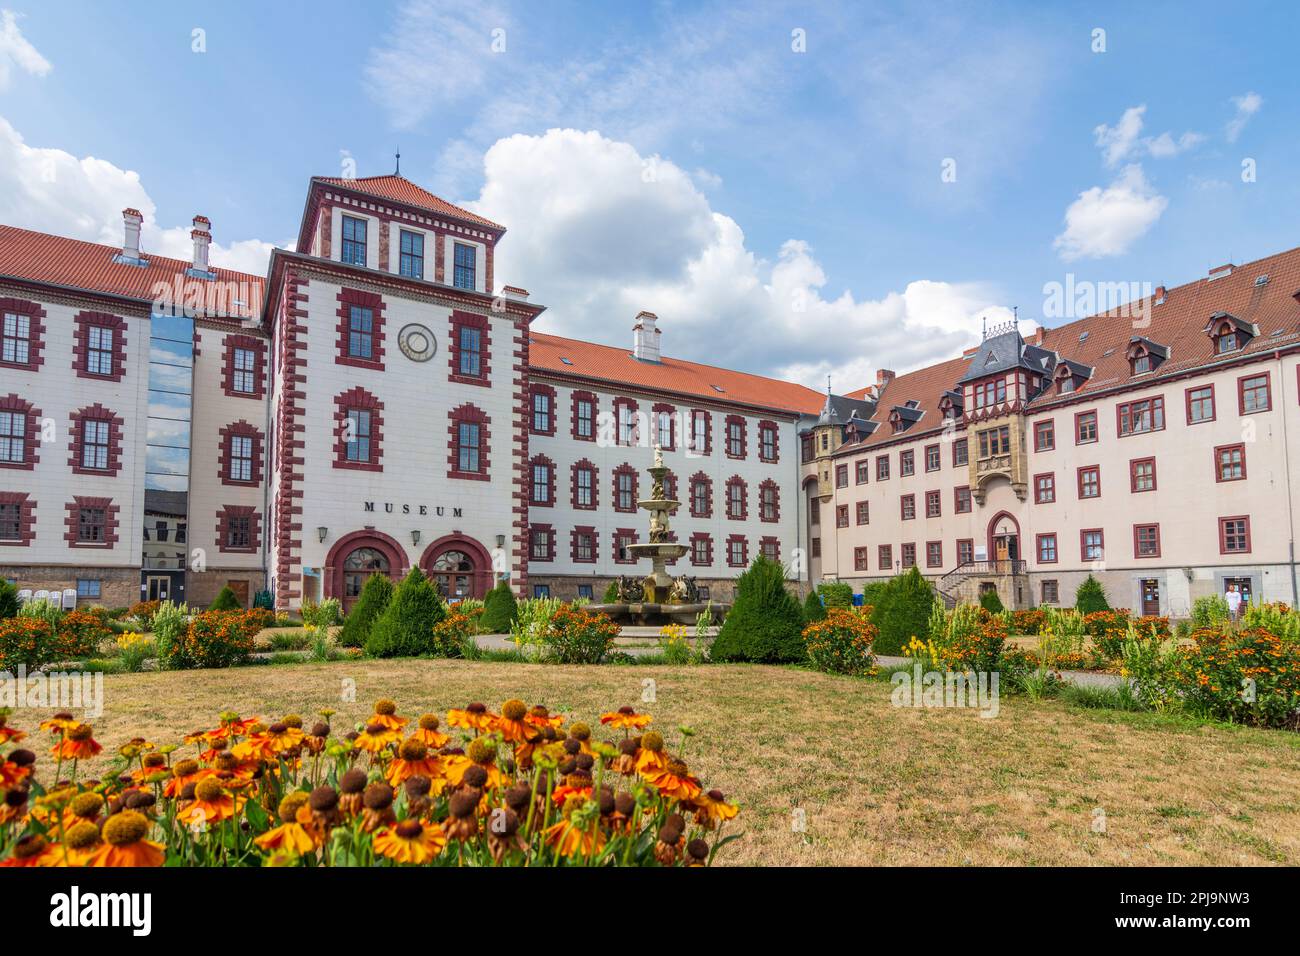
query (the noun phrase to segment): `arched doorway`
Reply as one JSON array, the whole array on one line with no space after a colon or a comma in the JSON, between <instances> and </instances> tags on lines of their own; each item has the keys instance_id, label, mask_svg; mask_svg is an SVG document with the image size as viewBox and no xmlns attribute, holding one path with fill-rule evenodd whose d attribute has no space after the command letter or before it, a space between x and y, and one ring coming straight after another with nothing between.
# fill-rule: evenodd
<instances>
[{"instance_id":1,"label":"arched doorway","mask_svg":"<svg viewBox=\"0 0 1300 956\"><path fill-rule=\"evenodd\" d=\"M1004 510L993 517L988 526L988 555L990 560L1003 561L1014 561L1022 559L1019 524L1015 517Z\"/></svg>"},{"instance_id":2,"label":"arched doorway","mask_svg":"<svg viewBox=\"0 0 1300 956\"><path fill-rule=\"evenodd\" d=\"M453 602L468 598L482 598L493 583L492 559L486 549L475 540L461 535L448 535L430 544L421 559L420 565L446 601Z\"/></svg>"},{"instance_id":3,"label":"arched doorway","mask_svg":"<svg viewBox=\"0 0 1300 956\"><path fill-rule=\"evenodd\" d=\"M387 534L370 529L342 536L330 549L325 574L327 596L339 599L345 613L352 609L367 579L374 574L383 574L396 581L407 571L405 553L398 543Z\"/></svg>"}]
</instances>

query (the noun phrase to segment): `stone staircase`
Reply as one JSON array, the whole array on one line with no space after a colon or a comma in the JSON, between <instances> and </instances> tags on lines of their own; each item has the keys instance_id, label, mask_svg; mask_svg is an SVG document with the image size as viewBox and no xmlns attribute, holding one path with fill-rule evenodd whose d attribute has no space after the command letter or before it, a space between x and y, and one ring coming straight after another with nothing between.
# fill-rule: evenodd
<instances>
[{"instance_id":1,"label":"stone staircase","mask_svg":"<svg viewBox=\"0 0 1300 956\"><path fill-rule=\"evenodd\" d=\"M1004 607L1017 610L1023 603L1020 599L1021 593L1028 594L1028 587L1021 588L1016 585L1027 585L1027 562L1020 559L971 560L963 563L946 573L935 582L935 590L948 609L955 607L958 603L978 603L983 586L990 583L994 586Z\"/></svg>"}]
</instances>

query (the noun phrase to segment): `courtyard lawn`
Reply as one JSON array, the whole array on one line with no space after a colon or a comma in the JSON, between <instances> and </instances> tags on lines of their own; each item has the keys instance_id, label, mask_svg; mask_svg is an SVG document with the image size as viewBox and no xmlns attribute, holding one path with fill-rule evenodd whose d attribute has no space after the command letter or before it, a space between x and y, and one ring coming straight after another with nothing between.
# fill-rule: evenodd
<instances>
[{"instance_id":1,"label":"courtyard lawn","mask_svg":"<svg viewBox=\"0 0 1300 956\"><path fill-rule=\"evenodd\" d=\"M1061 702L1002 696L1000 716L987 720L972 710L894 708L885 681L844 678L792 668L711 665L703 667L586 667L435 660L358 661L105 676L105 713L93 723L106 755L136 734L160 744L178 741L187 731L214 726L219 710L274 717L294 711L309 721L319 708L334 708L333 729L341 734L369 715L375 698L392 696L407 717L482 700L493 708L514 695L585 721L626 703L650 713L674 751L680 743L679 724L695 729L685 754L694 771L743 807L739 822L745 835L720 854L719 863L784 865L1033 864L1088 865L1300 863L1300 734L1205 725L1152 715L1078 709ZM20 710L9 721L40 739L36 725L49 711ZM641 703L645 680L654 679L657 702ZM1093 832L1096 807L1105 814L1105 833ZM102 758L83 766L83 772L102 772L108 763ZM340 701L350 681L355 684L355 702ZM47 754L41 754L42 779L52 771Z\"/></svg>"}]
</instances>

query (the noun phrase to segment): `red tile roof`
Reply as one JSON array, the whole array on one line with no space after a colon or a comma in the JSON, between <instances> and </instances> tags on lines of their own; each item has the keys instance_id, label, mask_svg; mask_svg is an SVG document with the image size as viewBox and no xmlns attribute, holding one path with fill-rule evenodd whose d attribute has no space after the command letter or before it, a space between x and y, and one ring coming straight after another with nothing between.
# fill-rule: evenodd
<instances>
[{"instance_id":1,"label":"red tile roof","mask_svg":"<svg viewBox=\"0 0 1300 956\"><path fill-rule=\"evenodd\" d=\"M746 373L665 357L658 363L643 362L633 357L629 350L540 333L532 332L529 356L530 368L536 371L605 382L711 400L796 413L818 414L825 400L825 395L804 386Z\"/></svg>"},{"instance_id":2,"label":"red tile roof","mask_svg":"<svg viewBox=\"0 0 1300 956\"><path fill-rule=\"evenodd\" d=\"M1300 345L1300 305L1294 296L1300 288L1300 251L1299 247L1233 268L1232 273L1215 279L1203 278L1166 290L1163 303L1154 305L1153 297L1142 302L1150 317L1150 325L1135 326L1133 315L1117 309L1044 330L1041 343L1031 336L1027 342L1058 353L1059 357L1094 367L1093 376L1074 392L1061 397L1053 390L1031 401L1030 410L1078 399L1080 395L1117 388L1145 388L1202 366ZM896 377L884 390L873 418L882 424L871 437L860 443L843 446L843 453L925 433L942 425L938 404L945 390L953 389L967 369L968 354ZM1260 333L1241 350L1219 357L1205 329L1212 314L1224 311L1258 327ZM1168 358L1153 372L1133 377L1125 352L1133 336L1141 336L1171 350ZM915 399L926 415L904 433L895 434L887 423L891 407ZM863 398L870 390L866 388L848 393L849 398ZM1267 283L1256 285L1258 277L1267 275Z\"/></svg>"},{"instance_id":3,"label":"red tile roof","mask_svg":"<svg viewBox=\"0 0 1300 956\"><path fill-rule=\"evenodd\" d=\"M146 301L154 301L158 282L172 287L178 275L184 282L191 263L141 251L148 265L142 267L113 261L120 248L37 232L0 224L0 276ZM265 278L231 270L212 267L218 281L244 284L248 295L238 295L248 308L240 314L252 315L260 311Z\"/></svg>"},{"instance_id":4,"label":"red tile roof","mask_svg":"<svg viewBox=\"0 0 1300 956\"><path fill-rule=\"evenodd\" d=\"M331 177L314 177L318 182L423 209L438 215L456 218L498 230L504 231L505 227L453 204L435 195L402 176L392 174L351 179Z\"/></svg>"}]
</instances>

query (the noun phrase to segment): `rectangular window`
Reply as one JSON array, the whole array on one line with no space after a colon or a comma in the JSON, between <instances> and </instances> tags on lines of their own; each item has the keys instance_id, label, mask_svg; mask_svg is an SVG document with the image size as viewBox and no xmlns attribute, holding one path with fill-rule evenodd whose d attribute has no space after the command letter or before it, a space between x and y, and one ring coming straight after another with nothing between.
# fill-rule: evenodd
<instances>
[{"instance_id":1,"label":"rectangular window","mask_svg":"<svg viewBox=\"0 0 1300 956\"><path fill-rule=\"evenodd\" d=\"M482 330L478 327L463 325L458 328L459 353L458 368L461 376L478 378L482 375Z\"/></svg>"},{"instance_id":2,"label":"rectangular window","mask_svg":"<svg viewBox=\"0 0 1300 956\"><path fill-rule=\"evenodd\" d=\"M954 507L955 513L962 514L971 512L972 506L971 490L969 486L958 486L954 491Z\"/></svg>"},{"instance_id":3,"label":"rectangular window","mask_svg":"<svg viewBox=\"0 0 1300 956\"><path fill-rule=\"evenodd\" d=\"M702 455L707 447L708 413L700 410L693 410L691 414L692 420L693 451Z\"/></svg>"},{"instance_id":4,"label":"rectangular window","mask_svg":"<svg viewBox=\"0 0 1300 956\"><path fill-rule=\"evenodd\" d=\"M0 348L0 360L7 363L28 365L30 359L30 316L5 312L3 320L2 350Z\"/></svg>"},{"instance_id":5,"label":"rectangular window","mask_svg":"<svg viewBox=\"0 0 1300 956\"><path fill-rule=\"evenodd\" d=\"M534 584L532 589L534 599L545 600L550 598L550 586L547 584Z\"/></svg>"},{"instance_id":6,"label":"rectangular window","mask_svg":"<svg viewBox=\"0 0 1300 956\"><path fill-rule=\"evenodd\" d=\"M104 470L108 468L109 436L109 422L101 419L86 419L81 422L82 432L82 444L81 467L89 469Z\"/></svg>"},{"instance_id":7,"label":"rectangular window","mask_svg":"<svg viewBox=\"0 0 1300 956\"><path fill-rule=\"evenodd\" d=\"M1034 476L1034 499L1036 504L1052 503L1056 501L1055 488L1055 473L1047 473Z\"/></svg>"},{"instance_id":8,"label":"rectangular window","mask_svg":"<svg viewBox=\"0 0 1300 956\"><path fill-rule=\"evenodd\" d=\"M349 325L348 356L368 360L373 357L373 313L370 308L353 305L349 307Z\"/></svg>"},{"instance_id":9,"label":"rectangular window","mask_svg":"<svg viewBox=\"0 0 1300 956\"><path fill-rule=\"evenodd\" d=\"M540 561L549 561L552 557L552 529L531 528L531 558Z\"/></svg>"},{"instance_id":10,"label":"rectangular window","mask_svg":"<svg viewBox=\"0 0 1300 956\"><path fill-rule=\"evenodd\" d=\"M1087 561L1101 561L1104 557L1104 532L1100 529L1089 529L1081 532L1081 559Z\"/></svg>"},{"instance_id":11,"label":"rectangular window","mask_svg":"<svg viewBox=\"0 0 1300 956\"><path fill-rule=\"evenodd\" d=\"M77 529L77 541L81 543L105 543L106 509L98 508L83 507L78 510Z\"/></svg>"},{"instance_id":12,"label":"rectangular window","mask_svg":"<svg viewBox=\"0 0 1300 956\"><path fill-rule=\"evenodd\" d=\"M575 473L575 499L577 507L590 508L593 504L593 484L594 480L592 470L588 468L580 468Z\"/></svg>"},{"instance_id":13,"label":"rectangular window","mask_svg":"<svg viewBox=\"0 0 1300 956\"><path fill-rule=\"evenodd\" d=\"M27 417L25 413L4 411L0 413L0 462L11 463L22 463L26 461Z\"/></svg>"},{"instance_id":14,"label":"rectangular window","mask_svg":"<svg viewBox=\"0 0 1300 956\"><path fill-rule=\"evenodd\" d=\"M1131 492L1136 493L1152 491L1156 490L1156 460L1152 458L1134 459L1130 464Z\"/></svg>"},{"instance_id":15,"label":"rectangular window","mask_svg":"<svg viewBox=\"0 0 1300 956\"><path fill-rule=\"evenodd\" d=\"M478 473L480 469L480 445L481 437L479 424L474 422L461 422L458 426L457 434L458 442L457 456L459 472Z\"/></svg>"},{"instance_id":16,"label":"rectangular window","mask_svg":"<svg viewBox=\"0 0 1300 956\"><path fill-rule=\"evenodd\" d=\"M746 565L746 541L742 538L733 538L728 540L728 561L731 566L738 567Z\"/></svg>"},{"instance_id":17,"label":"rectangular window","mask_svg":"<svg viewBox=\"0 0 1300 956\"><path fill-rule=\"evenodd\" d=\"M1133 402L1120 404L1117 409L1118 433L1121 437L1164 429L1165 426L1163 396Z\"/></svg>"},{"instance_id":18,"label":"rectangular window","mask_svg":"<svg viewBox=\"0 0 1300 956\"><path fill-rule=\"evenodd\" d=\"M835 488L846 488L848 485L848 465L842 464L835 467Z\"/></svg>"},{"instance_id":19,"label":"rectangular window","mask_svg":"<svg viewBox=\"0 0 1300 956\"><path fill-rule=\"evenodd\" d=\"M770 426L765 426L760 429L760 459L766 462L771 462L776 460L776 430Z\"/></svg>"},{"instance_id":20,"label":"rectangular window","mask_svg":"<svg viewBox=\"0 0 1300 956\"><path fill-rule=\"evenodd\" d=\"M974 558L974 544L973 539L959 539L957 542L957 559L958 565L969 564L973 562Z\"/></svg>"},{"instance_id":21,"label":"rectangular window","mask_svg":"<svg viewBox=\"0 0 1300 956\"><path fill-rule=\"evenodd\" d=\"M1134 525L1134 537L1135 557L1141 558L1160 557L1160 536L1158 524Z\"/></svg>"},{"instance_id":22,"label":"rectangular window","mask_svg":"<svg viewBox=\"0 0 1300 956\"><path fill-rule=\"evenodd\" d=\"M979 450L979 460L984 460L994 457L1010 454L1010 435L1009 426L1002 426L977 432Z\"/></svg>"},{"instance_id":23,"label":"rectangular window","mask_svg":"<svg viewBox=\"0 0 1300 956\"><path fill-rule=\"evenodd\" d=\"M1216 480L1221 482L1239 480L1246 478L1245 443L1236 444L1217 447L1214 451L1216 467Z\"/></svg>"},{"instance_id":24,"label":"rectangular window","mask_svg":"<svg viewBox=\"0 0 1300 956\"><path fill-rule=\"evenodd\" d=\"M739 482L727 484L727 518L738 519L744 518L744 486Z\"/></svg>"},{"instance_id":25,"label":"rectangular window","mask_svg":"<svg viewBox=\"0 0 1300 956\"><path fill-rule=\"evenodd\" d=\"M577 598L591 600L593 597L593 586L589 584L580 584L577 588Z\"/></svg>"},{"instance_id":26,"label":"rectangular window","mask_svg":"<svg viewBox=\"0 0 1300 956\"><path fill-rule=\"evenodd\" d=\"M628 545L635 543L635 535L628 533L615 533L613 538L614 544L615 563L634 563L634 560L627 549Z\"/></svg>"},{"instance_id":27,"label":"rectangular window","mask_svg":"<svg viewBox=\"0 0 1300 956\"><path fill-rule=\"evenodd\" d=\"M1076 413L1075 420L1076 444L1092 443L1098 441L1097 424L1097 413L1093 411Z\"/></svg>"},{"instance_id":28,"label":"rectangular window","mask_svg":"<svg viewBox=\"0 0 1300 956\"><path fill-rule=\"evenodd\" d=\"M1251 551L1250 532L1250 519L1246 516L1219 518L1220 549L1222 553L1247 553Z\"/></svg>"},{"instance_id":29,"label":"rectangular window","mask_svg":"<svg viewBox=\"0 0 1300 956\"><path fill-rule=\"evenodd\" d=\"M857 484L864 484L869 482L869 459L863 459L856 462L855 467L855 479Z\"/></svg>"},{"instance_id":30,"label":"rectangular window","mask_svg":"<svg viewBox=\"0 0 1300 956\"><path fill-rule=\"evenodd\" d=\"M849 511L847 505L838 505L836 508L836 524L837 528L847 528L849 525Z\"/></svg>"},{"instance_id":31,"label":"rectangular window","mask_svg":"<svg viewBox=\"0 0 1300 956\"><path fill-rule=\"evenodd\" d=\"M941 464L940 445L930 445L925 447L925 471L932 472L940 470Z\"/></svg>"},{"instance_id":32,"label":"rectangular window","mask_svg":"<svg viewBox=\"0 0 1300 956\"><path fill-rule=\"evenodd\" d=\"M1215 408L1214 385L1207 385L1202 387L1191 388L1186 391L1187 423L1193 424L1215 420L1216 415Z\"/></svg>"},{"instance_id":33,"label":"rectangular window","mask_svg":"<svg viewBox=\"0 0 1300 956\"><path fill-rule=\"evenodd\" d=\"M1038 563L1054 563L1058 562L1057 537L1055 533L1039 534L1037 540Z\"/></svg>"},{"instance_id":34,"label":"rectangular window","mask_svg":"<svg viewBox=\"0 0 1300 956\"><path fill-rule=\"evenodd\" d=\"M1271 407L1270 377L1268 373L1244 377L1238 380L1240 414L1244 415L1268 411Z\"/></svg>"},{"instance_id":35,"label":"rectangular window","mask_svg":"<svg viewBox=\"0 0 1300 956\"><path fill-rule=\"evenodd\" d=\"M1040 452L1053 450L1055 446L1054 441L1054 420L1035 422L1034 429L1035 452Z\"/></svg>"},{"instance_id":36,"label":"rectangular window","mask_svg":"<svg viewBox=\"0 0 1300 956\"><path fill-rule=\"evenodd\" d=\"M914 452L911 450L900 451L900 476L909 476L913 475L915 470L914 457Z\"/></svg>"},{"instance_id":37,"label":"rectangular window","mask_svg":"<svg viewBox=\"0 0 1300 956\"><path fill-rule=\"evenodd\" d=\"M549 465L540 462L534 464L532 468L532 495L531 504L550 505L551 497L551 471Z\"/></svg>"},{"instance_id":38,"label":"rectangular window","mask_svg":"<svg viewBox=\"0 0 1300 956\"><path fill-rule=\"evenodd\" d=\"M856 547L854 550L854 566L856 571L869 571L869 551L867 547Z\"/></svg>"},{"instance_id":39,"label":"rectangular window","mask_svg":"<svg viewBox=\"0 0 1300 956\"><path fill-rule=\"evenodd\" d=\"M876 457L876 481L888 480L890 476L890 460L888 455L884 455Z\"/></svg>"},{"instance_id":40,"label":"rectangular window","mask_svg":"<svg viewBox=\"0 0 1300 956\"><path fill-rule=\"evenodd\" d=\"M711 545L710 540L706 537L698 537L692 539L692 565L707 565L711 563Z\"/></svg>"},{"instance_id":41,"label":"rectangular window","mask_svg":"<svg viewBox=\"0 0 1300 956\"><path fill-rule=\"evenodd\" d=\"M231 549L248 549L252 548L251 525L250 517L246 515L227 515L226 522L226 548Z\"/></svg>"},{"instance_id":42,"label":"rectangular window","mask_svg":"<svg viewBox=\"0 0 1300 956\"><path fill-rule=\"evenodd\" d=\"M532 399L532 431L536 432L547 433L551 431L551 397L548 392L533 392Z\"/></svg>"},{"instance_id":43,"label":"rectangular window","mask_svg":"<svg viewBox=\"0 0 1300 956\"><path fill-rule=\"evenodd\" d=\"M77 594L78 598L93 599L97 599L101 597L101 581L98 579L79 578L76 580Z\"/></svg>"},{"instance_id":44,"label":"rectangular window","mask_svg":"<svg viewBox=\"0 0 1300 956\"><path fill-rule=\"evenodd\" d=\"M878 545L878 557L878 570L893 571L892 545Z\"/></svg>"},{"instance_id":45,"label":"rectangular window","mask_svg":"<svg viewBox=\"0 0 1300 956\"><path fill-rule=\"evenodd\" d=\"M0 540L7 541L17 541L22 539L21 530L22 504L17 503L0 503Z\"/></svg>"},{"instance_id":46,"label":"rectangular window","mask_svg":"<svg viewBox=\"0 0 1300 956\"><path fill-rule=\"evenodd\" d=\"M114 329L102 326L90 325L87 329L87 350L85 364L85 369L89 374L100 375L113 375L113 349Z\"/></svg>"},{"instance_id":47,"label":"rectangular window","mask_svg":"<svg viewBox=\"0 0 1300 956\"><path fill-rule=\"evenodd\" d=\"M953 441L953 461L954 467L962 467L968 465L968 442L966 437Z\"/></svg>"},{"instance_id":48,"label":"rectangular window","mask_svg":"<svg viewBox=\"0 0 1300 956\"><path fill-rule=\"evenodd\" d=\"M979 383L974 386L973 393L974 407L977 409L1005 403L1007 392L1006 377Z\"/></svg>"},{"instance_id":49,"label":"rectangular window","mask_svg":"<svg viewBox=\"0 0 1300 956\"><path fill-rule=\"evenodd\" d=\"M366 266L367 224L365 220L343 215L342 220L342 229L343 233L341 255L341 261L345 263L362 266Z\"/></svg>"},{"instance_id":50,"label":"rectangular window","mask_svg":"<svg viewBox=\"0 0 1300 956\"><path fill-rule=\"evenodd\" d=\"M691 489L692 502L691 511L694 516L707 516L709 511L709 485L703 481L692 482Z\"/></svg>"},{"instance_id":51,"label":"rectangular window","mask_svg":"<svg viewBox=\"0 0 1300 956\"><path fill-rule=\"evenodd\" d=\"M913 568L916 564L916 547L915 543L905 543L901 545L901 568L906 569Z\"/></svg>"},{"instance_id":52,"label":"rectangular window","mask_svg":"<svg viewBox=\"0 0 1300 956\"><path fill-rule=\"evenodd\" d=\"M662 449L674 449L673 420L672 413L667 411L659 411L656 417L656 442Z\"/></svg>"},{"instance_id":53,"label":"rectangular window","mask_svg":"<svg viewBox=\"0 0 1300 956\"><path fill-rule=\"evenodd\" d=\"M779 561L779 541L770 537L766 537L760 540L760 549L762 556L772 561Z\"/></svg>"},{"instance_id":54,"label":"rectangular window","mask_svg":"<svg viewBox=\"0 0 1300 956\"><path fill-rule=\"evenodd\" d=\"M346 460L356 462L370 462L371 412L365 409L349 409L347 413L348 422L346 448Z\"/></svg>"},{"instance_id":55,"label":"rectangular window","mask_svg":"<svg viewBox=\"0 0 1300 956\"><path fill-rule=\"evenodd\" d=\"M620 472L616 479L616 505L618 510L625 511L635 511L635 497L633 487L635 475L628 472Z\"/></svg>"},{"instance_id":56,"label":"rectangular window","mask_svg":"<svg viewBox=\"0 0 1300 956\"><path fill-rule=\"evenodd\" d=\"M228 476L229 480L248 482L252 477L253 453L253 436L241 435L235 435L230 438L229 472Z\"/></svg>"},{"instance_id":57,"label":"rectangular window","mask_svg":"<svg viewBox=\"0 0 1300 956\"><path fill-rule=\"evenodd\" d=\"M1059 604L1059 585L1057 580L1041 580L1041 604Z\"/></svg>"},{"instance_id":58,"label":"rectangular window","mask_svg":"<svg viewBox=\"0 0 1300 956\"><path fill-rule=\"evenodd\" d=\"M242 394L251 394L255 392L255 382L254 377L256 356L254 350L236 347L233 353L233 391Z\"/></svg>"},{"instance_id":59,"label":"rectangular window","mask_svg":"<svg viewBox=\"0 0 1300 956\"><path fill-rule=\"evenodd\" d=\"M941 493L937 490L925 492L925 509L927 518L935 518L941 516Z\"/></svg>"},{"instance_id":60,"label":"rectangular window","mask_svg":"<svg viewBox=\"0 0 1300 956\"><path fill-rule=\"evenodd\" d=\"M869 502L864 501L856 502L856 525L868 525L870 520L869 511Z\"/></svg>"},{"instance_id":61,"label":"rectangular window","mask_svg":"<svg viewBox=\"0 0 1300 956\"><path fill-rule=\"evenodd\" d=\"M1086 466L1078 469L1078 495L1079 499L1090 498L1100 497L1100 471L1099 466Z\"/></svg>"},{"instance_id":62,"label":"rectangular window","mask_svg":"<svg viewBox=\"0 0 1300 956\"><path fill-rule=\"evenodd\" d=\"M942 554L942 542L938 541L926 542L926 563L928 568L941 568L943 563Z\"/></svg>"},{"instance_id":63,"label":"rectangular window","mask_svg":"<svg viewBox=\"0 0 1300 956\"><path fill-rule=\"evenodd\" d=\"M424 247L424 234L402 230L400 234L400 250L399 271L400 275L419 279L423 279Z\"/></svg>"},{"instance_id":64,"label":"rectangular window","mask_svg":"<svg viewBox=\"0 0 1300 956\"><path fill-rule=\"evenodd\" d=\"M732 420L727 422L727 453L729 457L738 458L744 457L744 422L739 420Z\"/></svg>"},{"instance_id":65,"label":"rectangular window","mask_svg":"<svg viewBox=\"0 0 1300 956\"><path fill-rule=\"evenodd\" d=\"M594 412L593 403L586 399L581 399L576 403L575 414L575 430L578 437L586 439L594 436Z\"/></svg>"},{"instance_id":66,"label":"rectangular window","mask_svg":"<svg viewBox=\"0 0 1300 956\"><path fill-rule=\"evenodd\" d=\"M476 247L460 243L454 243L454 260L453 285L457 288L472 290L476 289L476 275L477 253Z\"/></svg>"},{"instance_id":67,"label":"rectangular window","mask_svg":"<svg viewBox=\"0 0 1300 956\"><path fill-rule=\"evenodd\" d=\"M916 517L915 500L915 496L910 494L901 497L900 502L902 520L911 520Z\"/></svg>"}]
</instances>

